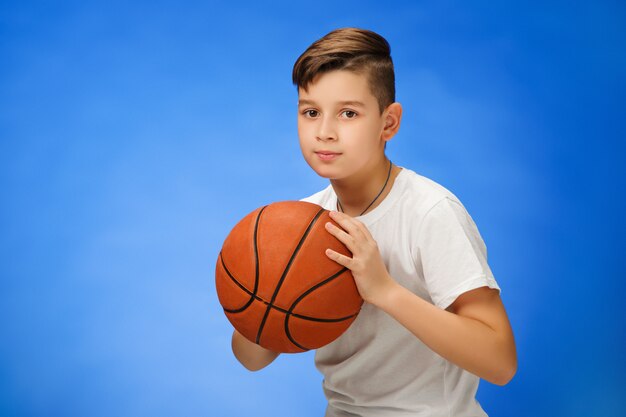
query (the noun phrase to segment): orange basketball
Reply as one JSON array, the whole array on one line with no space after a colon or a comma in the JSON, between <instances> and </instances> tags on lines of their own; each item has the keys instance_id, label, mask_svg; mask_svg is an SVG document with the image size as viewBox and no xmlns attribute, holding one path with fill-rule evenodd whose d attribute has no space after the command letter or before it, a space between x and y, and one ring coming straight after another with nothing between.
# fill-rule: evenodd
<instances>
[{"instance_id":1,"label":"orange basketball","mask_svg":"<svg viewBox=\"0 0 626 417\"><path fill-rule=\"evenodd\" d=\"M216 264L216 287L219 300L228 319L237 330L249 340L273 351L294 353L321 347L333 341L345 331L355 319L362 305L363 301L359 294L350 270L329 259L325 254L327 247L351 257L346 247L326 230L324 226L327 221L334 222L328 215L328 211L315 204L296 201L274 203L257 209L243 218L232 230L225 240Z\"/></svg>"}]
</instances>

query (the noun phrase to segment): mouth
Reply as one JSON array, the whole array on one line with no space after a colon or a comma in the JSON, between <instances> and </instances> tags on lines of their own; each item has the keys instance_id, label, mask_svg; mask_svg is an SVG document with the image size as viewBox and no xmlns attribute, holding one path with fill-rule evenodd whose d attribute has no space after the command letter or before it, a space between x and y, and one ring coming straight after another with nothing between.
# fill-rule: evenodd
<instances>
[{"instance_id":1,"label":"mouth","mask_svg":"<svg viewBox=\"0 0 626 417\"><path fill-rule=\"evenodd\" d=\"M341 154L337 152L323 150L321 151L315 151L315 153L321 160L328 161L332 160L336 158Z\"/></svg>"}]
</instances>

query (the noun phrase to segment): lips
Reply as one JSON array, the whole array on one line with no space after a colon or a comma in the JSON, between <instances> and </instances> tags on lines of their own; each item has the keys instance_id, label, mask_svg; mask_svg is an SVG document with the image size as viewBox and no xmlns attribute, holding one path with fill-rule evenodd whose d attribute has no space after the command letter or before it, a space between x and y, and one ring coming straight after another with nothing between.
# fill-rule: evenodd
<instances>
[{"instance_id":1,"label":"lips","mask_svg":"<svg viewBox=\"0 0 626 417\"><path fill-rule=\"evenodd\" d=\"M315 153L320 159L325 161L329 161L334 159L340 155L340 154L341 153L324 150L320 150L322 151L315 151Z\"/></svg>"}]
</instances>

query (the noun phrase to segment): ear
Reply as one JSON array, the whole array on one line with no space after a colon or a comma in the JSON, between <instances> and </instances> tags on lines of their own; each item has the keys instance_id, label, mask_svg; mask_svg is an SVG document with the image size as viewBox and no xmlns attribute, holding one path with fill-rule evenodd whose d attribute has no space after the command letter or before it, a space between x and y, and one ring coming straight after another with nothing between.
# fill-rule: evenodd
<instances>
[{"instance_id":1,"label":"ear","mask_svg":"<svg viewBox=\"0 0 626 417\"><path fill-rule=\"evenodd\" d=\"M388 141L397 133L399 129L402 116L402 107L400 103L394 102L388 106L385 110L383 115L384 119L384 125L381 137L384 141Z\"/></svg>"}]
</instances>

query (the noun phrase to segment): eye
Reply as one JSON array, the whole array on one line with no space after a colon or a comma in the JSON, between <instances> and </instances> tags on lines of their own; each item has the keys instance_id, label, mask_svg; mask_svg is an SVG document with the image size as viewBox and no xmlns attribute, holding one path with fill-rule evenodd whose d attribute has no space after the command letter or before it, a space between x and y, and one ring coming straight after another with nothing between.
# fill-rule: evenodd
<instances>
[{"instance_id":1,"label":"eye","mask_svg":"<svg viewBox=\"0 0 626 417\"><path fill-rule=\"evenodd\" d=\"M308 109L302 112L302 114L307 117L314 118L318 116L319 114L320 113L316 110L312 109Z\"/></svg>"},{"instance_id":2,"label":"eye","mask_svg":"<svg viewBox=\"0 0 626 417\"><path fill-rule=\"evenodd\" d=\"M346 110L342 112L342 113L346 118L351 119L357 116L357 113L353 111L349 110Z\"/></svg>"}]
</instances>

